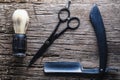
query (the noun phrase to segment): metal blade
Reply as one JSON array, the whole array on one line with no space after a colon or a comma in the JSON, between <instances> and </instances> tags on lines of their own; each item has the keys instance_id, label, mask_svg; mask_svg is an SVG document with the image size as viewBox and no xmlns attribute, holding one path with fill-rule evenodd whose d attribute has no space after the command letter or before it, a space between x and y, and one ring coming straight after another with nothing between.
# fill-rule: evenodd
<instances>
[{"instance_id":1,"label":"metal blade","mask_svg":"<svg viewBox=\"0 0 120 80\"><path fill-rule=\"evenodd\" d=\"M83 71L81 70L82 68L79 62L46 62L44 65L44 72L47 73L79 73Z\"/></svg>"}]
</instances>

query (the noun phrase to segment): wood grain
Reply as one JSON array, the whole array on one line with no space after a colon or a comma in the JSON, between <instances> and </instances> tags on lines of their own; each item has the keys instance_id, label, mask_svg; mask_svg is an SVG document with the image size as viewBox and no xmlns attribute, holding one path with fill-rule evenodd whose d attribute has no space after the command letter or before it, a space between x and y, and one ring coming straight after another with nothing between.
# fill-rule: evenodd
<instances>
[{"instance_id":1,"label":"wood grain","mask_svg":"<svg viewBox=\"0 0 120 80\"><path fill-rule=\"evenodd\" d=\"M120 18L120 0L72 0L72 3L70 8L71 14L71 16L75 16L79 18L81 22L80 26L77 30L73 31L68 31L58 39L53 44L44 55L44 56L43 60L39 59L33 66L33 67L28 70L26 70L28 63L51 33L54 29L58 21L57 14L60 9L65 7L67 0L0 0L0 80L90 80L88 79L81 78L81 76L77 77L72 76L70 77L64 76L60 77L54 76L48 76L44 75L43 69L43 65L45 62L52 61L50 62L59 61L73 61L71 62L77 61L81 62L84 66L85 67L97 67L98 65L99 59L97 46L95 34L91 25L89 17L89 13L93 5L93 3L97 3L102 15L104 22L107 36L108 50L109 51L108 56L109 60L108 61L108 66L118 68L120 72L120 70ZM27 40L28 38L27 45L27 53L26 51L27 56L22 60L20 60L12 56L12 36L14 33L13 28L12 17L13 11L19 8L26 9L28 12L30 17L30 21L29 26L27 32ZM119 71L106 76L106 80L120 80L120 73ZM60 27L64 27L67 25L63 25Z\"/></svg>"}]
</instances>

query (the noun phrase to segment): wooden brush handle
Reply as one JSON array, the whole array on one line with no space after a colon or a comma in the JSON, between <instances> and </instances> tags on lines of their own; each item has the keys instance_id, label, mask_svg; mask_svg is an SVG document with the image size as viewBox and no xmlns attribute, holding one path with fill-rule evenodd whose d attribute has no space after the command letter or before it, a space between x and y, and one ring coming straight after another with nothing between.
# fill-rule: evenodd
<instances>
[{"instance_id":1,"label":"wooden brush handle","mask_svg":"<svg viewBox=\"0 0 120 80\"><path fill-rule=\"evenodd\" d=\"M13 47L12 45L14 54L12 54L16 57L25 57L27 55L25 54L27 47L27 39L25 34L15 34L13 37Z\"/></svg>"}]
</instances>

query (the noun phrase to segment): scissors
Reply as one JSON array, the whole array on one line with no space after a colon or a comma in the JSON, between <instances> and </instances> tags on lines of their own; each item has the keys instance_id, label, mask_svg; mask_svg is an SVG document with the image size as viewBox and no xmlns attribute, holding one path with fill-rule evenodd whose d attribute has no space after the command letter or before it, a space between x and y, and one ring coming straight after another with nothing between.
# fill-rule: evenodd
<instances>
[{"instance_id":1,"label":"scissors","mask_svg":"<svg viewBox=\"0 0 120 80\"><path fill-rule=\"evenodd\" d=\"M40 58L47 50L57 38L58 38L68 30L73 30L77 29L80 25L80 21L79 18L75 17L70 17L70 13L69 9L70 5L71 2L69 0L68 5L68 7L66 8L61 9L58 14L58 17L59 21L56 27L52 33L49 37L41 47L31 60L28 66L29 68L33 63L34 65L34 61L35 63L39 57ZM57 33L59 26L63 23L64 23L67 22L67 27L62 30L61 32ZM71 21L76 21L77 25L73 26L72 26L69 24L73 22ZM64 20L61 15L64 15L63 12L67 13L67 15L68 16L64 17Z\"/></svg>"}]
</instances>

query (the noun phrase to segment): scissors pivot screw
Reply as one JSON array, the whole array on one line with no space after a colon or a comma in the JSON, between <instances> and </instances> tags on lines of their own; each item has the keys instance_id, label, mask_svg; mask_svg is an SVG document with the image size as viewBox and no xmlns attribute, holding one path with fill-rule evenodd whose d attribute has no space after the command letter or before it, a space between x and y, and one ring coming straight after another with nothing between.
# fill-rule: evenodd
<instances>
[{"instance_id":1,"label":"scissors pivot screw","mask_svg":"<svg viewBox=\"0 0 120 80\"><path fill-rule=\"evenodd\" d=\"M100 69L100 71L103 71L103 69Z\"/></svg>"},{"instance_id":2,"label":"scissors pivot screw","mask_svg":"<svg viewBox=\"0 0 120 80\"><path fill-rule=\"evenodd\" d=\"M68 19L69 20L70 20L69 16Z\"/></svg>"}]
</instances>

